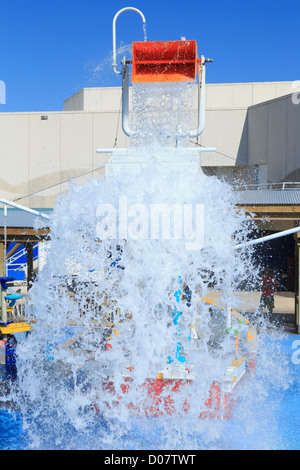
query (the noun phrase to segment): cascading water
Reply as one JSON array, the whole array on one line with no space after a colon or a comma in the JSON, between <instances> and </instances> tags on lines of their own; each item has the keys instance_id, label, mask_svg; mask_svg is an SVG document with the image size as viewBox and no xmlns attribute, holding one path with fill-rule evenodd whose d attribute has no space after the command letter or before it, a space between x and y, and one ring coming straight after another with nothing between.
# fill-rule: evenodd
<instances>
[{"instance_id":1,"label":"cascading water","mask_svg":"<svg viewBox=\"0 0 300 470\"><path fill-rule=\"evenodd\" d=\"M18 381L12 397L22 416L24 429L28 436L28 447L39 449L158 449L227 448L236 446L228 433L228 424L218 420L201 420L199 416L213 381L221 379L234 354L234 337L226 332L226 310L214 309L200 299L209 296L211 289L220 292L222 305L234 305L234 292L242 281L254 282L258 273L252 264L251 249L234 250L234 244L244 242L253 228L251 220L236 209L234 193L228 185L197 171L197 158L185 165L190 122L188 101L192 94L189 84L134 85L131 144L128 155L139 162L109 175L106 179L91 180L83 186L71 185L67 195L59 197L55 205L51 221L51 235L45 264L30 292L27 309L35 320L33 331L17 348ZM262 378L255 379L241 390L238 418L251 435L256 424L254 416L265 396L266 367ZM144 384L166 370L193 379L172 396L172 414L162 412L171 390L162 390L161 401L154 406ZM268 377L275 377L274 354L271 361L268 356ZM276 364L276 374L282 381L286 379Z\"/></svg>"}]
</instances>

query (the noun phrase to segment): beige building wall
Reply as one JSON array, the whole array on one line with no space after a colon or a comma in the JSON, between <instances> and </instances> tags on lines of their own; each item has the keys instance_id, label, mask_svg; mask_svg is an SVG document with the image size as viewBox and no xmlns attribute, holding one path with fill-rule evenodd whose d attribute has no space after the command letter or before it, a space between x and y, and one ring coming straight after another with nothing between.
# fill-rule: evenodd
<instances>
[{"instance_id":1,"label":"beige building wall","mask_svg":"<svg viewBox=\"0 0 300 470\"><path fill-rule=\"evenodd\" d=\"M206 84L206 104L207 110L212 109L234 109L247 108L256 104L294 92L294 81L287 82L270 82L214 84ZM120 108L121 92L121 87L95 87L91 88L84 88L64 101L63 106L64 111L113 111L118 112ZM132 89L130 86L130 99L132 96ZM193 107L196 108L196 100Z\"/></svg>"},{"instance_id":2,"label":"beige building wall","mask_svg":"<svg viewBox=\"0 0 300 470\"><path fill-rule=\"evenodd\" d=\"M118 117L115 113L71 112L51 112L47 113L0 113L0 154L1 158L0 197L31 207L42 208L52 208L57 196L67 190L70 178L74 178L74 183L81 183L92 177L99 175L104 175L104 164L110 155L98 155L95 150L100 147L112 147L114 142L114 133L112 132ZM126 146L125 137L119 128L118 139L120 145Z\"/></svg>"},{"instance_id":3,"label":"beige building wall","mask_svg":"<svg viewBox=\"0 0 300 470\"><path fill-rule=\"evenodd\" d=\"M0 113L0 155L1 161L0 188L0 197L17 201L26 206L38 208L52 208L58 195L67 191L70 178L74 178L74 183L81 183L92 177L104 174L104 165L110 154L96 154L96 148L112 148L116 142L119 148L127 147L130 141L122 132L120 115L121 87L112 88L84 88L64 102L64 111L56 112ZM297 135L299 120L298 110L289 106L285 119L281 112L280 100L268 105L256 106L259 102L277 98L292 91L293 82L278 82L274 83L207 84L206 99L206 128L199 140L192 139L191 146L198 145L218 148L216 153L201 154L201 166L212 172L222 167L229 180L233 173L243 175L242 171L249 164L253 167L267 165L272 151L278 154L285 151L282 138L275 134L273 144L268 140L265 127L266 122L270 129L287 119L288 138L286 158L287 171L291 172L296 168L300 149L295 139ZM193 108L193 127L197 125L196 98ZM281 169L277 167L271 170L274 178L283 174ZM266 120L266 110L273 115ZM252 116L248 131L248 121L252 112ZM262 153L261 148L268 150Z\"/></svg>"},{"instance_id":4,"label":"beige building wall","mask_svg":"<svg viewBox=\"0 0 300 470\"><path fill-rule=\"evenodd\" d=\"M197 141L201 146L210 147L216 147L217 152L204 154L201 155L201 166L206 167L226 166L228 167L248 165L248 108L259 103L286 95L293 90L294 82L284 82L245 83L223 84L206 84L206 126L202 135ZM77 110L105 112L106 113L114 111L119 114L121 102L121 88L114 87L106 88L84 88L64 102L64 110L68 111ZM197 94L195 89L194 93L193 116L193 126L197 127ZM132 101L132 87L130 93L130 105Z\"/></svg>"},{"instance_id":5,"label":"beige building wall","mask_svg":"<svg viewBox=\"0 0 300 470\"><path fill-rule=\"evenodd\" d=\"M265 172L265 177L267 182L293 181L300 181L300 105L293 98L294 94L289 94L275 100L272 100L250 107L248 113L248 130L249 134L248 157L248 161L249 165L257 165L259 170Z\"/></svg>"}]
</instances>

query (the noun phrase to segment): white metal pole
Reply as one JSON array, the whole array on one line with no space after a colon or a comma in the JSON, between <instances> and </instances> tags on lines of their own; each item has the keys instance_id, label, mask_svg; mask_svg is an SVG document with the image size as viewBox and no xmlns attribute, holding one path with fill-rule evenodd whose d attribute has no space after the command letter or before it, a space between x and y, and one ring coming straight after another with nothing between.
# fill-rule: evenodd
<instances>
[{"instance_id":1,"label":"white metal pole","mask_svg":"<svg viewBox=\"0 0 300 470\"><path fill-rule=\"evenodd\" d=\"M7 206L8 205L4 204L4 276L7 277L7 260L6 256L7 252Z\"/></svg>"},{"instance_id":2,"label":"white metal pole","mask_svg":"<svg viewBox=\"0 0 300 470\"><path fill-rule=\"evenodd\" d=\"M193 138L197 137L202 134L203 131L205 127L205 109L206 105L205 101L206 85L206 69L204 64L203 63L201 70L201 76L198 77L199 82L198 85L198 126L196 130L192 131L189 133L189 137Z\"/></svg>"},{"instance_id":3,"label":"white metal pole","mask_svg":"<svg viewBox=\"0 0 300 470\"><path fill-rule=\"evenodd\" d=\"M122 12L130 10L133 11L137 12L142 18L143 23L143 27L146 23L146 21L145 17L141 11L136 8L132 7L125 7L117 12L114 17L113 20L112 28L113 38L113 60L112 64L114 72L117 74L122 74L122 71L118 71L117 69L116 54L116 21L118 17Z\"/></svg>"},{"instance_id":4,"label":"white metal pole","mask_svg":"<svg viewBox=\"0 0 300 470\"><path fill-rule=\"evenodd\" d=\"M235 249L239 249L248 246L261 243L278 238L292 234L298 232L300 232L300 227L297 227L290 229L266 236L251 240L244 243L238 244L234 246Z\"/></svg>"},{"instance_id":5,"label":"white metal pole","mask_svg":"<svg viewBox=\"0 0 300 470\"><path fill-rule=\"evenodd\" d=\"M42 212L31 209L8 200L4 199L0 199L0 203L1 203L7 206L7 205L21 210L32 214L45 219L50 220L50 217Z\"/></svg>"}]
</instances>

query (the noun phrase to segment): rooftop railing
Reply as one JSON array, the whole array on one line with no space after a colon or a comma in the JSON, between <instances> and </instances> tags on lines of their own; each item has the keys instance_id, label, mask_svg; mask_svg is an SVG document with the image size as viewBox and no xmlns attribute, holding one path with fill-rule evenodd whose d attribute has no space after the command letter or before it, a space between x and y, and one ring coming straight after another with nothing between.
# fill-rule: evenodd
<instances>
[{"instance_id":1,"label":"rooftop railing","mask_svg":"<svg viewBox=\"0 0 300 470\"><path fill-rule=\"evenodd\" d=\"M282 190L300 190L300 182L280 182L276 183L260 183L250 184L240 185L234 189L238 190L275 190L279 191Z\"/></svg>"}]
</instances>

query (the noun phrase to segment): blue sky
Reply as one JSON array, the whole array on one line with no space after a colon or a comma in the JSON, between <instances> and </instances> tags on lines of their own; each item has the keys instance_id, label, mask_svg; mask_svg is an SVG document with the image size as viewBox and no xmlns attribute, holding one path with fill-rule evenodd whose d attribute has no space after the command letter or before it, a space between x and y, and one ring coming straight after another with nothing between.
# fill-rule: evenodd
<instances>
[{"instance_id":1,"label":"blue sky","mask_svg":"<svg viewBox=\"0 0 300 470\"><path fill-rule=\"evenodd\" d=\"M100 86L119 86L120 80L111 70L112 36L112 20L118 10L127 6L133 6L141 10L146 17L148 40L177 40L182 36L197 40L199 53L215 60L207 68L207 79L208 83L266 81L289 81L300 80L300 46L299 34L300 0L253 0L249 1L227 0L196 1L144 0L129 1L75 0L0 0L0 79L6 83L6 104L0 104L0 112L31 111L54 111L63 109L63 101L83 87ZM142 19L134 12L125 12L117 19L117 45L128 45L135 41L143 40Z\"/></svg>"}]
</instances>

